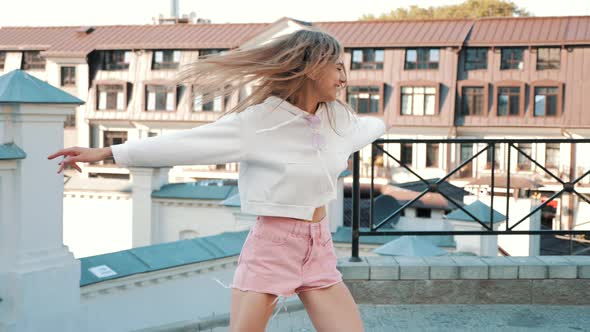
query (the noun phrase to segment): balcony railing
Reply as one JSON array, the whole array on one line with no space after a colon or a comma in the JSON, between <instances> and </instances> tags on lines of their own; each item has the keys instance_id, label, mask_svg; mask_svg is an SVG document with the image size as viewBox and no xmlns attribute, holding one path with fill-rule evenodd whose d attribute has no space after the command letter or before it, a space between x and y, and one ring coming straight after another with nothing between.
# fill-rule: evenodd
<instances>
[{"instance_id":1,"label":"balcony railing","mask_svg":"<svg viewBox=\"0 0 590 332\"><path fill-rule=\"evenodd\" d=\"M383 152L383 158L389 157L425 184L427 188L401 206L381 220L374 220L374 191L375 169L375 155L371 154L371 183L370 188L369 231L360 231L360 187L359 183L360 173L360 157L359 152L353 153L352 214L352 250L351 261L360 261L359 254L359 236L386 236L415 235L515 235L519 234L536 235L569 235L570 239L575 235L583 234L590 235L590 231L569 229L563 230L514 230L517 226L535 213L540 211L551 202L564 193L575 195L581 200L590 204L590 198L578 192L575 187L584 179L590 176L590 169L585 171L580 167L570 167L570 175L563 172L558 175L541 164L517 146L521 143L529 144L548 143L569 143L573 150L576 144L590 143L590 139L455 139L381 139L374 141L372 151L378 150ZM390 222L404 210L429 192L438 193L481 225L485 229L478 231L394 231L378 231L385 225ZM433 183L426 180L383 148L383 144L392 144L415 143L466 144L486 145ZM511 224L509 220L510 202L511 155L513 151L523 156L562 187L541 204L535 207L524 216ZM473 160L490 149L491 160L488 160L490 167L490 191L491 201L489 223L484 222L465 209L462 204L440 190L440 184L470 167ZM506 217L504 230L494 229L494 199L496 187L495 176L497 166L496 157L496 147L502 145L506 148L507 154L505 171L506 181ZM567 180L562 179L563 175L568 176Z\"/></svg>"}]
</instances>

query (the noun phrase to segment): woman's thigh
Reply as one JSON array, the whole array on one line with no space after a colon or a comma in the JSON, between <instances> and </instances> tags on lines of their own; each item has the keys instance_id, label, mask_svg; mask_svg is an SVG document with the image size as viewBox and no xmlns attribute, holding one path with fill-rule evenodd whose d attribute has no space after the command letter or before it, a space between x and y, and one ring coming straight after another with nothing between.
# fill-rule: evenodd
<instances>
[{"instance_id":1,"label":"woman's thigh","mask_svg":"<svg viewBox=\"0 0 590 332\"><path fill-rule=\"evenodd\" d=\"M274 309L276 296L271 294L261 293L250 291L243 291L236 289L232 289L231 297L230 328L230 332L255 332L257 331L264 332L268 321Z\"/></svg>"},{"instance_id":2,"label":"woman's thigh","mask_svg":"<svg viewBox=\"0 0 590 332\"><path fill-rule=\"evenodd\" d=\"M353 332L359 332L364 330L358 308L352 296L344 283L340 282L332 286L324 288L304 291L297 294L303 303L310 318L315 328L319 332L334 331L344 332L348 331Z\"/></svg>"}]
</instances>

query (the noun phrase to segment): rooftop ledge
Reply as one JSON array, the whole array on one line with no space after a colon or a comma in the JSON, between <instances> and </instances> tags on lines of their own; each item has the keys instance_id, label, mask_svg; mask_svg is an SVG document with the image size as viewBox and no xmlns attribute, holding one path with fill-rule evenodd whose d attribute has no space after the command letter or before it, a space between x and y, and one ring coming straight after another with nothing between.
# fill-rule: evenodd
<instances>
[{"instance_id":1,"label":"rooftop ledge","mask_svg":"<svg viewBox=\"0 0 590 332\"><path fill-rule=\"evenodd\" d=\"M351 262L349 258L339 258L338 268L357 303L384 304L549 304L590 305L590 256L536 256L516 257L439 256L435 257L376 256L372 257L360 257L361 262Z\"/></svg>"}]
</instances>

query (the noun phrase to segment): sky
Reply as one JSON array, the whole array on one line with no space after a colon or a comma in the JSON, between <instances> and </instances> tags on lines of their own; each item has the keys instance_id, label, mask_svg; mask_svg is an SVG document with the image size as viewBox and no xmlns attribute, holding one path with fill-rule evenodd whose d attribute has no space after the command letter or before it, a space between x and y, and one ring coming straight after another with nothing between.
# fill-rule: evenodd
<instances>
[{"instance_id":1,"label":"sky","mask_svg":"<svg viewBox=\"0 0 590 332\"><path fill-rule=\"evenodd\" d=\"M422 7L462 3L462 0L424 0L418 1L378 0L300 0L285 2L278 0L179 0L179 8L180 14L196 13L196 17L210 19L212 23L268 23L273 22L285 16L295 19L314 22L321 21L355 21L364 14L378 15L399 7L406 7L413 3ZM5 4L0 12L0 26L52 26L79 25L152 24L152 18L162 14L167 17L170 13L170 0L16 0L18 1L2 0ZM590 15L590 2L586 0L514 0L518 6L523 7L537 16Z\"/></svg>"}]
</instances>

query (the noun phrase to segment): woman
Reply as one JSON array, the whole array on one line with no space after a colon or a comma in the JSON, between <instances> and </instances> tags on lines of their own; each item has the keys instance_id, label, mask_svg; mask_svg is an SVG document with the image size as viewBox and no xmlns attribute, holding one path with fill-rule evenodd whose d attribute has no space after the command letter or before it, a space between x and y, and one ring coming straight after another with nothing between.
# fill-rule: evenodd
<instances>
[{"instance_id":1,"label":"woman","mask_svg":"<svg viewBox=\"0 0 590 332\"><path fill-rule=\"evenodd\" d=\"M240 162L238 184L242 211L258 216L243 246L231 286L230 331L264 331L278 298L297 294L303 303L317 331L364 331L357 307L338 270L325 205L336 197L336 183L338 176L347 166L348 157L383 134L386 126L382 120L370 117L357 117L349 106L337 99L337 92L347 84L343 61L343 49L335 38L312 27L273 39L267 43L253 48L233 50L222 55L203 57L180 74L179 82L189 82L206 103L216 96L227 96L249 84L255 84L252 93L217 121L185 131L123 143L105 148L67 148L50 155L49 159L64 155L57 173L69 165L81 172L77 162L91 162L113 157L117 165L150 167Z\"/></svg>"}]
</instances>

